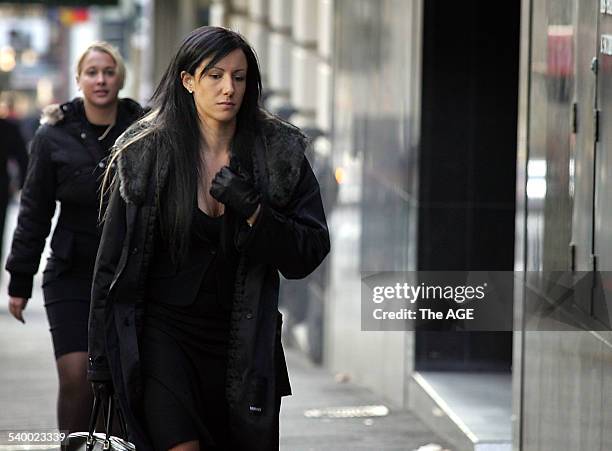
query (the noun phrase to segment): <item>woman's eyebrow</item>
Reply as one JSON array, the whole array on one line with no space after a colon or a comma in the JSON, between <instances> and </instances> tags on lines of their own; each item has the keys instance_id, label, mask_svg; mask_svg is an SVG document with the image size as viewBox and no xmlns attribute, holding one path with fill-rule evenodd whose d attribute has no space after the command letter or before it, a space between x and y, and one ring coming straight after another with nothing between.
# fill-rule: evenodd
<instances>
[{"instance_id":1,"label":"woman's eyebrow","mask_svg":"<svg viewBox=\"0 0 612 451\"><path fill-rule=\"evenodd\" d=\"M226 70L222 68L217 66L213 66L211 69L211 70L214 69L222 71L224 71ZM237 68L239 69L236 69L232 72L246 71L246 68Z\"/></svg>"}]
</instances>

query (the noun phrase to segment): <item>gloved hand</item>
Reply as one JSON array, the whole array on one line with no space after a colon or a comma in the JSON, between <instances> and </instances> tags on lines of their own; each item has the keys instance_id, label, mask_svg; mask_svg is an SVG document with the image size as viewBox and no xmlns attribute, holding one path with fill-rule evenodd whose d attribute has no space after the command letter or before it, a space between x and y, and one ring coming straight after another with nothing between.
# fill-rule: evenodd
<instances>
[{"instance_id":1,"label":"gloved hand","mask_svg":"<svg viewBox=\"0 0 612 451\"><path fill-rule=\"evenodd\" d=\"M255 188L250 177L242 171L233 158L230 165L235 169L225 165L215 176L212 181L210 193L216 200L231 208L244 219L248 219L255 213L260 201L260 195Z\"/></svg>"}]
</instances>

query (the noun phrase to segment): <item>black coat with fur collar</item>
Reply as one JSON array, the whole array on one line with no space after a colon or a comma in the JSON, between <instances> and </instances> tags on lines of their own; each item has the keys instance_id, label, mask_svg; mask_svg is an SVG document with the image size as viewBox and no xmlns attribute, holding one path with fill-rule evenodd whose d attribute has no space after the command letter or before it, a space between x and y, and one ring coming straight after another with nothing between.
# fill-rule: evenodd
<instances>
[{"instance_id":1,"label":"black coat with fur collar","mask_svg":"<svg viewBox=\"0 0 612 451\"><path fill-rule=\"evenodd\" d=\"M286 278L303 278L313 271L329 252L330 244L318 183L304 154L306 139L298 129L275 118L268 118L255 142L252 166L255 183L262 195L261 211L253 227L235 219L228 209L224 215L222 235L239 251L239 258L232 311L226 394L230 410L233 450L276 450L278 413L275 408L278 397L290 394L284 354L280 342L281 317L278 312L279 270ZM140 420L141 392L138 339L144 307L144 283L152 254L157 214L155 192L166 180L168 164L167 146L159 135L152 133L125 148L119 159L119 181L112 193L95 267L89 333L89 380L112 380L128 425L130 437L140 451L152 449ZM121 139L128 140L133 130L129 130Z\"/></svg>"},{"instance_id":2,"label":"black coat with fur collar","mask_svg":"<svg viewBox=\"0 0 612 451\"><path fill-rule=\"evenodd\" d=\"M18 223L13 238L11 251L5 268L11 273L9 295L27 298L31 296L33 276L37 272L41 255L49 232L57 201L61 202L61 210L51 243L52 254L61 264L62 269L78 270L82 276L90 278L100 237L99 218L99 187L108 151L96 138L86 119L83 100L78 97L68 103L48 105L43 111L41 125L35 135L30 148L30 158L26 179L21 195ZM141 116L143 111L139 104L130 99L119 99L116 124L108 130L108 142L112 143L131 124Z\"/></svg>"}]
</instances>

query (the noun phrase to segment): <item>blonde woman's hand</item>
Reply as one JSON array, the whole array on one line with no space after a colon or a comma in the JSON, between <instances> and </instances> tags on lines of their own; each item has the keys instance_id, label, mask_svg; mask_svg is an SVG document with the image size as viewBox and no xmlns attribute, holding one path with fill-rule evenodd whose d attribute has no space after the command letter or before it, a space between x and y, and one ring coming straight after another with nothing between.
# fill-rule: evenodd
<instances>
[{"instance_id":1,"label":"blonde woman's hand","mask_svg":"<svg viewBox=\"0 0 612 451\"><path fill-rule=\"evenodd\" d=\"M25 309L29 299L18 297L9 297L9 310L12 315L18 320L25 324L25 321L23 317L23 310Z\"/></svg>"}]
</instances>

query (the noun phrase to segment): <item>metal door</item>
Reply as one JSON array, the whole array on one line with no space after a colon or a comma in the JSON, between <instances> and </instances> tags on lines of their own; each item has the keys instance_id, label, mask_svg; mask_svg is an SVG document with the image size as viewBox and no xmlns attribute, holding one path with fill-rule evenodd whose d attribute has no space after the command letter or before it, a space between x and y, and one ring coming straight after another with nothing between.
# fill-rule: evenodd
<instances>
[{"instance_id":1,"label":"metal door","mask_svg":"<svg viewBox=\"0 0 612 451\"><path fill-rule=\"evenodd\" d=\"M594 223L593 249L595 269L599 271L612 271L612 0L602 0L600 4L599 25L599 46L597 70L597 83L595 127L596 152L595 150ZM612 324L607 298L612 296L609 290L609 282L604 282L599 293L592 301L592 315L608 327ZM609 279L606 273L602 273L605 279Z\"/></svg>"},{"instance_id":2,"label":"metal door","mask_svg":"<svg viewBox=\"0 0 612 451\"><path fill-rule=\"evenodd\" d=\"M597 139L595 157L595 173L594 244L594 252L596 264L596 269L603 271L612 270L612 1L601 1L599 20L599 43L596 104L598 113L599 133L595 133Z\"/></svg>"},{"instance_id":3,"label":"metal door","mask_svg":"<svg viewBox=\"0 0 612 451\"><path fill-rule=\"evenodd\" d=\"M577 21L575 41L575 101L572 112L575 143L570 159L570 182L568 188L573 199L572 230L570 250L572 258L572 269L580 271L588 271L594 269L594 230L595 176L597 153L596 149L597 119L598 112L597 101L597 73L598 65L600 1L596 0L577 1Z\"/></svg>"}]
</instances>

